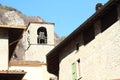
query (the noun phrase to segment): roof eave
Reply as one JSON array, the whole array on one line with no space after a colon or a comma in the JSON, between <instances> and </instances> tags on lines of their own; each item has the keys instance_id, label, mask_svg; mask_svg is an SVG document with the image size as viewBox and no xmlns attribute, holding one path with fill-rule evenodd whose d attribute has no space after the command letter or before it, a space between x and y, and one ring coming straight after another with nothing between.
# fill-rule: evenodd
<instances>
[{"instance_id":1,"label":"roof eave","mask_svg":"<svg viewBox=\"0 0 120 80\"><path fill-rule=\"evenodd\" d=\"M52 50L46 55L48 63L47 61L47 65L49 65L47 67L49 72L55 74L59 72L54 73L56 72L53 72L57 70L54 69L58 69L55 67L60 67L58 65L60 64L56 64L56 65L54 68L53 66L51 70L50 66L51 68L50 64L51 60L50 62L51 55L52 57L54 55L59 56L59 52L60 48L64 46L65 47L64 43L65 44L69 44L70 42L68 41L72 41L69 39L73 39L76 34L80 32L82 31L80 30L83 30L85 26L89 24L93 21L97 19L98 17L102 15L102 13L103 13L111 6L119 1L120 0L109 0L109 2L108 2L98 11L97 11L89 18L81 25L75 30L66 38ZM59 59L57 58L58 63L59 63ZM56 61L57 60L52 60L52 61ZM51 58L53 59L53 57ZM53 69L54 71L52 71Z\"/></svg>"}]
</instances>

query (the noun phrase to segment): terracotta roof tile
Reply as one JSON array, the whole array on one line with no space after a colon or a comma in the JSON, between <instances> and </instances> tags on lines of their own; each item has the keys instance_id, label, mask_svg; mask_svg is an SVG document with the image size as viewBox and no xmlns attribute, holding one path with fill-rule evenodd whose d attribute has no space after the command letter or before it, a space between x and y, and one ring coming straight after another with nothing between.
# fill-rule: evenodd
<instances>
[{"instance_id":1,"label":"terracotta roof tile","mask_svg":"<svg viewBox=\"0 0 120 80\"><path fill-rule=\"evenodd\" d=\"M38 61L30 61L18 60L19 61L15 60L11 60L13 61L10 61L10 65L13 66L31 66L29 67L39 66L46 65L46 63Z\"/></svg>"}]
</instances>

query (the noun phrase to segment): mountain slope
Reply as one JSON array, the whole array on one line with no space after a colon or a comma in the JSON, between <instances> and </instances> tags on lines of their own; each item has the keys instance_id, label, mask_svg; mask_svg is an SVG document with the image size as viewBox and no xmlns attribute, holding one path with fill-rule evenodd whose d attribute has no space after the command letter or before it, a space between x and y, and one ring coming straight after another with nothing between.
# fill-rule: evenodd
<instances>
[{"instance_id":1,"label":"mountain slope","mask_svg":"<svg viewBox=\"0 0 120 80\"><path fill-rule=\"evenodd\" d=\"M30 22L43 22L45 21L41 18L37 16L27 16L22 13L14 8L8 7L9 6L4 6L0 5L0 24L4 24L13 25L23 25L23 26L28 24Z\"/></svg>"}]
</instances>

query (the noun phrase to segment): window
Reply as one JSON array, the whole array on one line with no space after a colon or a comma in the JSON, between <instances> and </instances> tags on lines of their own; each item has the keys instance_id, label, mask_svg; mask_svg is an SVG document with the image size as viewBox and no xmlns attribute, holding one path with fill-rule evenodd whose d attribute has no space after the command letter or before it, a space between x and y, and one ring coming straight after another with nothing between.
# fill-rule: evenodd
<instances>
[{"instance_id":1,"label":"window","mask_svg":"<svg viewBox=\"0 0 120 80\"><path fill-rule=\"evenodd\" d=\"M47 43L47 32L45 27L40 27L37 32L38 36L37 41L38 44L43 44Z\"/></svg>"},{"instance_id":2,"label":"window","mask_svg":"<svg viewBox=\"0 0 120 80\"><path fill-rule=\"evenodd\" d=\"M72 65L72 80L76 80L77 76L77 73L76 70L77 72L76 67L76 63L75 61Z\"/></svg>"},{"instance_id":3,"label":"window","mask_svg":"<svg viewBox=\"0 0 120 80\"><path fill-rule=\"evenodd\" d=\"M80 59L78 59L77 62L77 68L78 76L78 80L80 79Z\"/></svg>"},{"instance_id":4,"label":"window","mask_svg":"<svg viewBox=\"0 0 120 80\"><path fill-rule=\"evenodd\" d=\"M80 80L81 79L80 75L81 77L80 72L80 59L78 59L78 60L72 63L72 80Z\"/></svg>"},{"instance_id":5,"label":"window","mask_svg":"<svg viewBox=\"0 0 120 80\"><path fill-rule=\"evenodd\" d=\"M88 27L83 31L83 35L84 45L88 44L89 42L95 38L94 26L90 26Z\"/></svg>"}]
</instances>

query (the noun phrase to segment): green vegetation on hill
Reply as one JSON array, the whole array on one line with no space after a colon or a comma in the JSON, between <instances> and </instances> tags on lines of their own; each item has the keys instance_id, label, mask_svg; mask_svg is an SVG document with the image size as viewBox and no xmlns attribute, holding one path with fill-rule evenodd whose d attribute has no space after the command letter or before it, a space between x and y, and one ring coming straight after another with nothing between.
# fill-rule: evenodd
<instances>
[{"instance_id":1,"label":"green vegetation on hill","mask_svg":"<svg viewBox=\"0 0 120 80\"><path fill-rule=\"evenodd\" d=\"M7 6L3 6L5 5L0 4L0 9L4 9L10 11L16 11L21 13L21 12L14 8Z\"/></svg>"}]
</instances>

